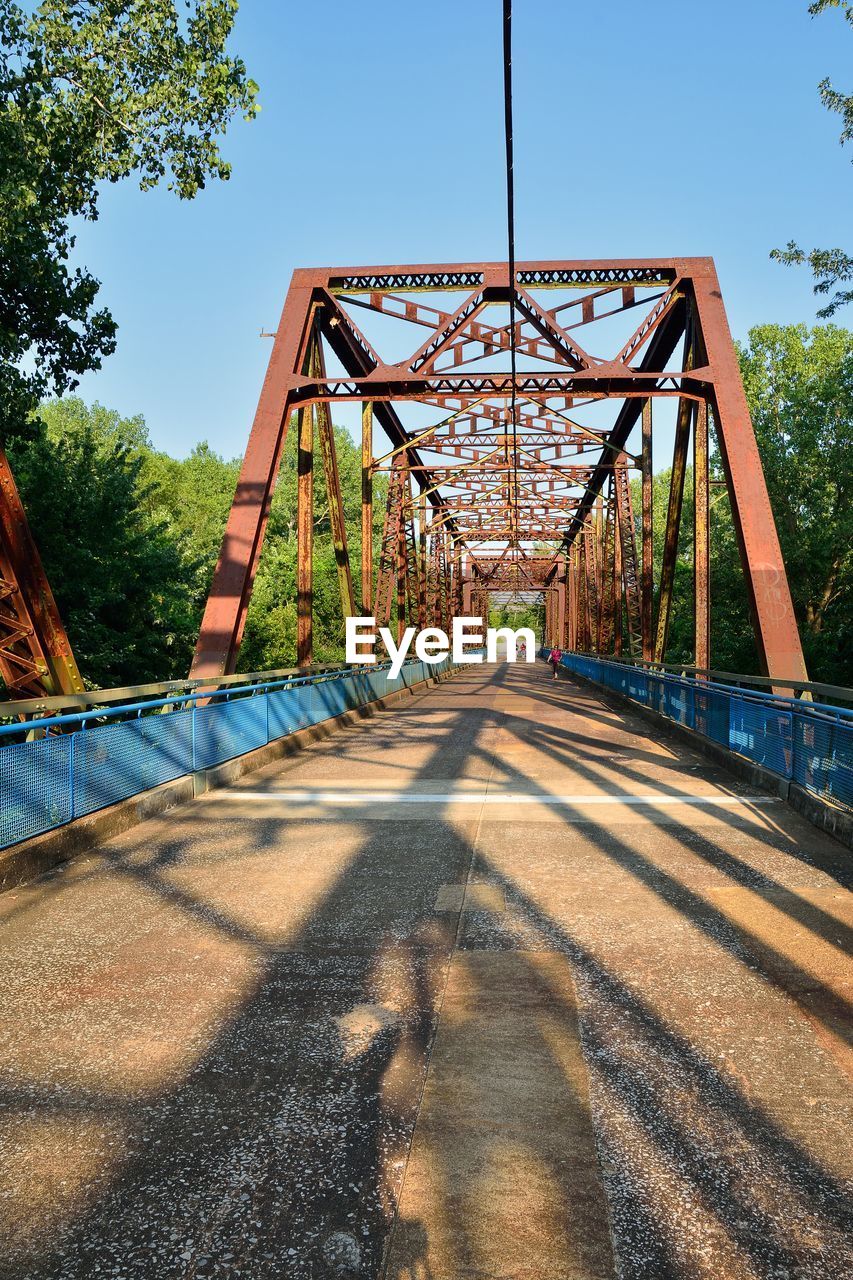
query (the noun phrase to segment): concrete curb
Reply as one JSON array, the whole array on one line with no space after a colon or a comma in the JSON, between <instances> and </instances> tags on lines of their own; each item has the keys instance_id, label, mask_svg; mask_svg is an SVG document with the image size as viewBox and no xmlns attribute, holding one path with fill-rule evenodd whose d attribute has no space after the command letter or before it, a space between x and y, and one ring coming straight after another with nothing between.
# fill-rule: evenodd
<instances>
[{"instance_id":1,"label":"concrete curb","mask_svg":"<svg viewBox=\"0 0 853 1280\"><path fill-rule=\"evenodd\" d=\"M310 744L331 736L338 728L371 718L375 713L447 680L454 672L449 672L397 690L379 699L308 727L216 766L168 782L20 843L0 852L0 892L14 888L145 821L186 803L212 789L227 786L246 774L257 770L281 758L297 753Z\"/></svg>"},{"instance_id":2,"label":"concrete curb","mask_svg":"<svg viewBox=\"0 0 853 1280\"><path fill-rule=\"evenodd\" d=\"M764 791L780 797L816 827L827 832L849 848L853 849L853 815L813 794L795 782L784 778L686 727L676 723L614 690L608 689L584 677L560 667L561 678L570 679L595 691L605 701L611 701L616 707L628 709L656 728L664 731L676 740L698 751L737 777Z\"/></svg>"}]
</instances>

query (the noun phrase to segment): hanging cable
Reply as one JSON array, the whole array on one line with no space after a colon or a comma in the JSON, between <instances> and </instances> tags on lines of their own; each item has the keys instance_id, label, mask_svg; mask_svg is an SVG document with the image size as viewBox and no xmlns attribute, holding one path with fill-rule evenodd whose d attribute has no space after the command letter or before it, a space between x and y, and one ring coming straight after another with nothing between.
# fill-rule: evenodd
<instances>
[{"instance_id":1,"label":"hanging cable","mask_svg":"<svg viewBox=\"0 0 853 1280\"><path fill-rule=\"evenodd\" d=\"M518 542L518 472L516 383L517 365L515 312L516 285L515 276L514 172L513 163L512 60L512 0L503 0L503 43L504 89L508 250L510 301L510 343L511 397L510 402L512 449L510 512L511 527Z\"/></svg>"}]
</instances>

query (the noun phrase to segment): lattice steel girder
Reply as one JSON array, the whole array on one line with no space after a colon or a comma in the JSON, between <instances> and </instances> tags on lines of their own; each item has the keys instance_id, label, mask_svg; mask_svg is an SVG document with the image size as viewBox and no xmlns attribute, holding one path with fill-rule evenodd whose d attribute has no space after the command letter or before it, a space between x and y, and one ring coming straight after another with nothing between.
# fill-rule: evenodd
<instances>
[{"instance_id":1,"label":"lattice steel girder","mask_svg":"<svg viewBox=\"0 0 853 1280\"><path fill-rule=\"evenodd\" d=\"M84 685L33 538L5 451L0 450L0 672L10 698L80 693Z\"/></svg>"},{"instance_id":2,"label":"lattice steel girder","mask_svg":"<svg viewBox=\"0 0 853 1280\"><path fill-rule=\"evenodd\" d=\"M279 325L198 643L192 674L215 676L234 669L288 424L295 410L358 400L391 442L378 463L363 455L364 501L370 501L369 477L397 456L405 458L406 484L400 507L418 520L418 531L399 529L396 559L398 611L436 609L437 583L420 586L421 567L442 565L442 609L460 606L463 591L459 557L489 543L503 555L507 546L553 540L555 551L584 543L583 568L575 557L548 559L551 581L560 581L568 612L559 625L566 634L610 637L622 600L606 605L605 594L617 580L615 535L599 532L600 550L582 536L615 462L645 462L647 500L651 403L662 399L694 404L693 421L710 408L726 473L762 662L774 677L803 678L805 671L779 546L712 259L521 263L511 283L506 263L301 270L295 272ZM611 354L596 350L603 331L589 327L606 317L626 328ZM647 648L651 645L649 554L651 523L646 519L643 627ZM402 329L405 358L387 359L380 352L390 318ZM611 426L580 421L609 400L616 407ZM647 425L640 458L628 452L628 440L641 417ZM409 401L421 405L419 426L406 426L400 413ZM511 339L519 359L515 377L499 364L509 356ZM431 426L421 424L429 408L444 416ZM372 312L381 317L380 338L371 335ZM321 350L320 361L306 359L312 342ZM569 449L587 465L562 462ZM433 553L437 538L448 539L447 548ZM558 290L553 305L543 290ZM492 324L494 306L504 313Z\"/></svg>"}]
</instances>

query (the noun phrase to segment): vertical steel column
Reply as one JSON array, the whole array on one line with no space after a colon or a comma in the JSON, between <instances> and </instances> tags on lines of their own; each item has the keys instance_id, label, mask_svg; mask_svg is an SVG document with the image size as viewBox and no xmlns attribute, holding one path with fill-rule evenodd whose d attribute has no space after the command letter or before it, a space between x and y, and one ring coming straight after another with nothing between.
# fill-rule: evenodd
<instances>
[{"instance_id":1,"label":"vertical steel column","mask_svg":"<svg viewBox=\"0 0 853 1280\"><path fill-rule=\"evenodd\" d=\"M679 401L675 437L661 575L654 654L654 660L658 662L664 661L670 623L681 518L693 403L682 397Z\"/></svg>"},{"instance_id":2,"label":"vertical steel column","mask_svg":"<svg viewBox=\"0 0 853 1280\"><path fill-rule=\"evenodd\" d=\"M569 547L569 555L566 559L566 649L578 649L578 619L576 615L578 611L578 583L575 579L575 547Z\"/></svg>"},{"instance_id":3,"label":"vertical steel column","mask_svg":"<svg viewBox=\"0 0 853 1280\"><path fill-rule=\"evenodd\" d=\"M299 412L297 463L297 666L311 665L313 659L313 445L314 441L313 418L313 408L309 406Z\"/></svg>"},{"instance_id":4,"label":"vertical steel column","mask_svg":"<svg viewBox=\"0 0 853 1280\"><path fill-rule=\"evenodd\" d=\"M398 556L398 542L404 496L404 464L402 455L398 455L393 462L387 490L386 508L383 523L379 564L374 603L375 616L380 625L389 626L391 618L394 589L394 579Z\"/></svg>"},{"instance_id":5,"label":"vertical steel column","mask_svg":"<svg viewBox=\"0 0 853 1280\"><path fill-rule=\"evenodd\" d=\"M460 580L461 584L462 614L465 618L472 616L473 604L473 581L461 575Z\"/></svg>"},{"instance_id":6,"label":"vertical steel column","mask_svg":"<svg viewBox=\"0 0 853 1280\"><path fill-rule=\"evenodd\" d=\"M596 598L595 629L595 650L600 653L604 651L604 622L606 579L606 537L604 500L601 492L596 499L594 528L595 532Z\"/></svg>"},{"instance_id":7,"label":"vertical steel column","mask_svg":"<svg viewBox=\"0 0 853 1280\"><path fill-rule=\"evenodd\" d=\"M342 615L344 619L355 615L356 611L345 520L333 426L327 404L318 404L316 409L319 442L323 464L340 595Z\"/></svg>"},{"instance_id":8,"label":"vertical steel column","mask_svg":"<svg viewBox=\"0 0 853 1280\"><path fill-rule=\"evenodd\" d=\"M569 548L570 592L568 598L569 628L569 649L576 650L580 649L580 619L581 593L579 567L579 549L577 543L573 543Z\"/></svg>"},{"instance_id":9,"label":"vertical steel column","mask_svg":"<svg viewBox=\"0 0 853 1280\"><path fill-rule=\"evenodd\" d=\"M642 658L647 661L653 658L652 624L653 608L653 527L652 448L652 410L651 399L643 402L642 415L641 477L642 489L641 608L641 634Z\"/></svg>"},{"instance_id":10,"label":"vertical steel column","mask_svg":"<svg viewBox=\"0 0 853 1280\"><path fill-rule=\"evenodd\" d=\"M291 415L290 397L295 377L305 371L313 318L313 273L299 270L295 271L280 320L244 458L203 617L190 674L198 678L235 671L255 575L265 535L270 508Z\"/></svg>"},{"instance_id":11,"label":"vertical steel column","mask_svg":"<svg viewBox=\"0 0 853 1280\"><path fill-rule=\"evenodd\" d=\"M406 502L410 494L408 468L404 468L401 485L399 515L397 523L396 558L396 628L398 644L402 640L406 625L407 617L407 575Z\"/></svg>"},{"instance_id":12,"label":"vertical steel column","mask_svg":"<svg viewBox=\"0 0 853 1280\"><path fill-rule=\"evenodd\" d=\"M38 552L6 454L0 448L0 671L11 697L83 692L84 685Z\"/></svg>"},{"instance_id":13,"label":"vertical steel column","mask_svg":"<svg viewBox=\"0 0 853 1280\"><path fill-rule=\"evenodd\" d=\"M615 471L613 478L614 492L614 550L613 579L613 616L614 638L614 653L615 657L621 657L623 652L623 639L622 635L623 627L623 582L622 541L619 514L618 492L617 488L618 480Z\"/></svg>"},{"instance_id":14,"label":"vertical steel column","mask_svg":"<svg viewBox=\"0 0 853 1280\"><path fill-rule=\"evenodd\" d=\"M557 580L556 597L556 645L561 649L565 647L566 605L566 580L562 577Z\"/></svg>"},{"instance_id":15,"label":"vertical steel column","mask_svg":"<svg viewBox=\"0 0 853 1280\"><path fill-rule=\"evenodd\" d=\"M604 510L603 553L603 565L600 615L601 619L599 644L602 652L608 654L612 651L615 609L615 593L616 587L614 575L616 533L614 479L611 474L608 495Z\"/></svg>"},{"instance_id":16,"label":"vertical steel column","mask_svg":"<svg viewBox=\"0 0 853 1280\"><path fill-rule=\"evenodd\" d=\"M418 499L417 577L418 583L418 626L422 629L427 626L428 598L427 583L427 537L426 524L427 504L425 495L421 493Z\"/></svg>"},{"instance_id":17,"label":"vertical steel column","mask_svg":"<svg viewBox=\"0 0 853 1280\"><path fill-rule=\"evenodd\" d=\"M594 530L591 518L585 526L583 542L585 569L585 636L587 649L591 652L595 652L597 639L595 628L597 616L597 601L596 594L597 572L595 556L596 551Z\"/></svg>"},{"instance_id":18,"label":"vertical steel column","mask_svg":"<svg viewBox=\"0 0 853 1280\"><path fill-rule=\"evenodd\" d=\"M443 590L443 613L444 619L443 628L450 632L453 617L464 615L464 583L460 561L454 561L452 554L456 544L453 538L445 533L442 540Z\"/></svg>"},{"instance_id":19,"label":"vertical steel column","mask_svg":"<svg viewBox=\"0 0 853 1280\"><path fill-rule=\"evenodd\" d=\"M708 407L705 402L699 406L694 422L694 600L695 665L699 667L710 668L710 595L709 572L710 536Z\"/></svg>"},{"instance_id":20,"label":"vertical steel column","mask_svg":"<svg viewBox=\"0 0 853 1280\"><path fill-rule=\"evenodd\" d=\"M364 616L370 616L372 612L373 594L373 482L372 474L373 452L372 434L373 430L373 406L371 402L364 402L362 409L361 490L361 594L362 612Z\"/></svg>"},{"instance_id":21,"label":"vertical steel column","mask_svg":"<svg viewBox=\"0 0 853 1280\"><path fill-rule=\"evenodd\" d=\"M725 313L719 284L712 260L705 259L700 270L694 266L693 283L695 302L707 362L713 372L711 386L716 440L723 464L762 666L771 677L808 680L807 672L780 546L735 351Z\"/></svg>"}]
</instances>

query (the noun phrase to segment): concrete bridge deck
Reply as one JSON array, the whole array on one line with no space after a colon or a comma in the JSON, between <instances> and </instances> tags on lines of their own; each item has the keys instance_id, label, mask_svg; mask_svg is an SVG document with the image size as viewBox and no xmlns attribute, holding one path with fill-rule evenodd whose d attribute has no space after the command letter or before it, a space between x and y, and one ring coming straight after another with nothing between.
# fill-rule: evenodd
<instances>
[{"instance_id":1,"label":"concrete bridge deck","mask_svg":"<svg viewBox=\"0 0 853 1280\"><path fill-rule=\"evenodd\" d=\"M850 854L797 816L569 680L554 683L544 665L478 668L120 838L35 884L0 897L0 1241L0 1276L22 1280L381 1277L397 1280L834 1280L853 1275L850 969Z\"/></svg>"}]
</instances>

